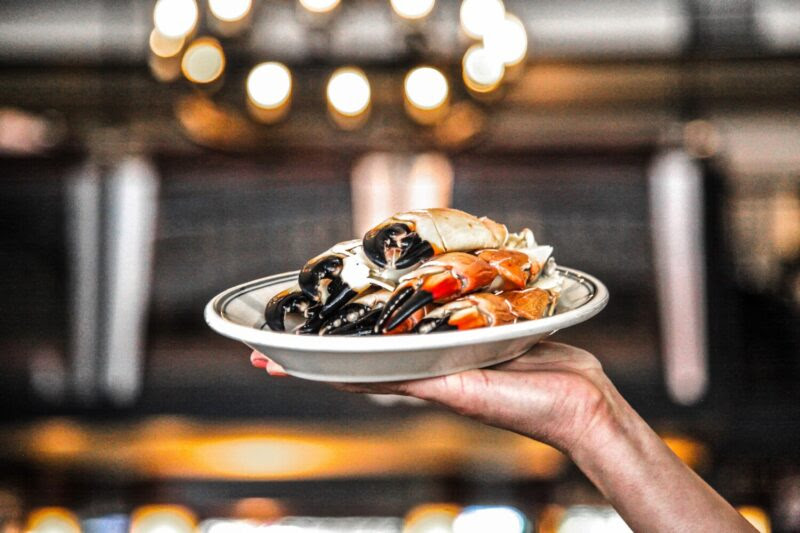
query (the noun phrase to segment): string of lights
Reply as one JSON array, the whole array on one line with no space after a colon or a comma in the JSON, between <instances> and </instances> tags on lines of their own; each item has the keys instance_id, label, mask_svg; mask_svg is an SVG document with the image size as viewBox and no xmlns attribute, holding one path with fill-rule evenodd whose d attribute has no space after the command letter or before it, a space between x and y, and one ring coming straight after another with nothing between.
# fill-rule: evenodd
<instances>
[{"instance_id":1,"label":"string of lights","mask_svg":"<svg viewBox=\"0 0 800 533\"><path fill-rule=\"evenodd\" d=\"M198 35L203 14L196 0L156 0L153 11L154 26L149 38L151 72L159 81L170 82L182 76L199 87L220 85L226 66L226 53L219 39L238 34L253 22L253 0L207 0L206 26L210 34ZM527 31L520 19L507 11L502 0L463 0L459 9L460 29L470 42L462 61L462 79L468 93L476 98L486 97L514 77L508 74L517 66L524 64L528 43ZM277 123L289 115L295 81L289 66L275 61L269 61L253 65L244 84L248 110L255 121L267 124ZM345 130L357 129L367 122L371 110L372 88L367 74L355 65L342 65L330 74L325 91L328 112L334 124ZM445 120L451 108L451 84L442 70L422 62L406 73L403 85L405 110L410 119L423 126L431 126ZM391 10L402 19L413 22L429 17L435 7L435 0L390 0ZM309 17L332 17L340 6L340 0L296 0Z\"/></svg>"}]
</instances>

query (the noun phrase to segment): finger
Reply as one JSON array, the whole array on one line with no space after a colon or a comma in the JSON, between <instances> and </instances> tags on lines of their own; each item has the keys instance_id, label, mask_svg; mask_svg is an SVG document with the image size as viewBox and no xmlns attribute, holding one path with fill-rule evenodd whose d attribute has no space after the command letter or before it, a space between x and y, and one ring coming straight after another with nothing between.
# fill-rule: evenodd
<instances>
[{"instance_id":1,"label":"finger","mask_svg":"<svg viewBox=\"0 0 800 533\"><path fill-rule=\"evenodd\" d=\"M592 368L600 368L599 362L594 356L582 349L562 343L546 341L537 344L524 354L517 358L491 367L496 370L519 371L542 369L588 370Z\"/></svg>"},{"instance_id":2,"label":"finger","mask_svg":"<svg viewBox=\"0 0 800 533\"><path fill-rule=\"evenodd\" d=\"M275 377L283 377L288 376L288 374L283 367L279 364L269 359L266 366L266 370L269 375Z\"/></svg>"},{"instance_id":3,"label":"finger","mask_svg":"<svg viewBox=\"0 0 800 533\"><path fill-rule=\"evenodd\" d=\"M251 365L255 367L255 368L264 369L266 368L269 361L269 359L258 351L253 351L250 356Z\"/></svg>"},{"instance_id":4,"label":"finger","mask_svg":"<svg viewBox=\"0 0 800 533\"><path fill-rule=\"evenodd\" d=\"M288 375L283 367L263 354L257 351L253 351L250 356L251 364L255 367L261 369L265 369L267 373L274 377L282 377Z\"/></svg>"}]
</instances>

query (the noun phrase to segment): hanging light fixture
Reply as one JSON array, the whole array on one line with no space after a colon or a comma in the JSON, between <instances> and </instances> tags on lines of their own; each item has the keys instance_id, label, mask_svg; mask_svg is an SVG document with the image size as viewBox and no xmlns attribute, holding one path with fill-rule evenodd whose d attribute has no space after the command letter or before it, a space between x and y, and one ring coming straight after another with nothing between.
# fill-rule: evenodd
<instances>
[{"instance_id":1,"label":"hanging light fixture","mask_svg":"<svg viewBox=\"0 0 800 533\"><path fill-rule=\"evenodd\" d=\"M505 14L505 8L502 0L463 0L460 10L460 19L461 27L465 34L470 37L476 39L481 39L487 31L502 21Z\"/></svg>"},{"instance_id":2,"label":"hanging light fixture","mask_svg":"<svg viewBox=\"0 0 800 533\"><path fill-rule=\"evenodd\" d=\"M218 20L228 22L233 22L241 20L248 15L252 7L252 0L209 0L209 10Z\"/></svg>"},{"instance_id":3,"label":"hanging light fixture","mask_svg":"<svg viewBox=\"0 0 800 533\"><path fill-rule=\"evenodd\" d=\"M154 25L163 36L170 38L177 39L185 36L193 31L198 21L199 14L197 5L195 0L158 0L155 5L153 15Z\"/></svg>"},{"instance_id":4,"label":"hanging light fixture","mask_svg":"<svg viewBox=\"0 0 800 533\"><path fill-rule=\"evenodd\" d=\"M192 42L187 49L183 56L181 64L181 69L184 75L188 80L198 84L208 84L217 80L223 73L225 66L225 58L223 50L220 44L216 39L209 37L201 37Z\"/></svg>"},{"instance_id":5,"label":"hanging light fixture","mask_svg":"<svg viewBox=\"0 0 800 533\"><path fill-rule=\"evenodd\" d=\"M326 93L330 115L336 124L345 129L354 129L360 126L366 121L371 103L371 88L365 73L360 69L353 67L343 67L335 71L331 76L327 85Z\"/></svg>"},{"instance_id":6,"label":"hanging light fixture","mask_svg":"<svg viewBox=\"0 0 800 533\"><path fill-rule=\"evenodd\" d=\"M437 69L427 66L412 69L406 76L404 82L404 99L406 110L410 117L419 123L428 125L436 122L446 111L449 98L449 85L444 75Z\"/></svg>"},{"instance_id":7,"label":"hanging light fixture","mask_svg":"<svg viewBox=\"0 0 800 533\"><path fill-rule=\"evenodd\" d=\"M520 63L526 58L528 42L527 33L524 24L517 17L507 12L503 20L488 29L484 35L483 40L483 44L485 49L494 55L508 67L516 65Z\"/></svg>"},{"instance_id":8,"label":"hanging light fixture","mask_svg":"<svg viewBox=\"0 0 800 533\"><path fill-rule=\"evenodd\" d=\"M494 91L501 83L505 72L505 68L504 64L497 55L490 52L480 44L476 44L469 48L463 57L462 67L463 79L466 86L472 91L478 93L488 93Z\"/></svg>"},{"instance_id":9,"label":"hanging light fixture","mask_svg":"<svg viewBox=\"0 0 800 533\"><path fill-rule=\"evenodd\" d=\"M335 9L339 4L341 0L299 0L300 5L312 13L326 13Z\"/></svg>"},{"instance_id":10,"label":"hanging light fixture","mask_svg":"<svg viewBox=\"0 0 800 533\"><path fill-rule=\"evenodd\" d=\"M246 89L250 110L254 117L263 122L271 123L279 120L287 114L289 109L292 91L292 76L287 66L277 62L266 62L258 65L252 69L246 80Z\"/></svg>"},{"instance_id":11,"label":"hanging light fixture","mask_svg":"<svg viewBox=\"0 0 800 533\"><path fill-rule=\"evenodd\" d=\"M421 19L429 15L433 9L435 4L435 0L391 0L391 5L395 13L404 19L413 20Z\"/></svg>"}]
</instances>

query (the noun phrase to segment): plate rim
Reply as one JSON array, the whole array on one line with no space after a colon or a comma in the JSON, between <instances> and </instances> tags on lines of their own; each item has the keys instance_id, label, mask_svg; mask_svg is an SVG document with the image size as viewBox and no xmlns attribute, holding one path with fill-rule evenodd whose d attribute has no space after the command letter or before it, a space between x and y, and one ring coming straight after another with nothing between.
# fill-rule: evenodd
<instances>
[{"instance_id":1,"label":"plate rim","mask_svg":"<svg viewBox=\"0 0 800 533\"><path fill-rule=\"evenodd\" d=\"M224 290L212 298L204 308L204 318L211 329L224 336L251 345L255 344L297 352L318 352L358 354L369 354L400 351L409 352L433 350L468 344L482 344L515 339L554 331L580 323L596 315L607 305L609 298L608 290L598 278L579 270L559 265L559 271L583 284L589 284L593 290L588 301L576 308L550 317L501 326L463 331L442 332L428 335L407 334L364 337L301 335L258 329L236 323L224 316L224 306L243 292L249 292L288 281L297 276L299 270L280 273L249 281Z\"/></svg>"}]
</instances>

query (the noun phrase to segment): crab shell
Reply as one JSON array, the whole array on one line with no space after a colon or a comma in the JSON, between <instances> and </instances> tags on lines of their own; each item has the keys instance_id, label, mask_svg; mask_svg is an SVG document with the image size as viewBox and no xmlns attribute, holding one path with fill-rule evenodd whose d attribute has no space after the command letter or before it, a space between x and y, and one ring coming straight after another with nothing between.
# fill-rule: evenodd
<instances>
[{"instance_id":1,"label":"crab shell","mask_svg":"<svg viewBox=\"0 0 800 533\"><path fill-rule=\"evenodd\" d=\"M468 251L489 248L519 248L536 246L532 232L527 229L519 233L509 233L506 226L485 217L476 217L466 212L450 208L429 208L431 209L415 210L395 215L380 225L385 225L398 222L405 223L412 227L421 238L431 244L437 254L453 251Z\"/></svg>"},{"instance_id":2,"label":"crab shell","mask_svg":"<svg viewBox=\"0 0 800 533\"><path fill-rule=\"evenodd\" d=\"M428 313L427 318L437 318L450 315L449 322L461 329L471 329L479 327L488 327L516 323L518 316L512 312L510 303L501 296L490 293L482 292L468 295L441 306Z\"/></svg>"}]
</instances>

